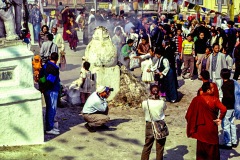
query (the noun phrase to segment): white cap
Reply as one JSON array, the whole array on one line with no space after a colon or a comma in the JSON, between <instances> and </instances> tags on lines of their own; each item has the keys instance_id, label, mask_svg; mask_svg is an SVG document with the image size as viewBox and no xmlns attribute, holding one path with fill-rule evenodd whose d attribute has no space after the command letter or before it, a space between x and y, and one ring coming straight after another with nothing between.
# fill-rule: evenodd
<instances>
[{"instance_id":1,"label":"white cap","mask_svg":"<svg viewBox=\"0 0 240 160\"><path fill-rule=\"evenodd\" d=\"M95 9L93 8L89 11L94 12L95 12Z\"/></svg>"},{"instance_id":2,"label":"white cap","mask_svg":"<svg viewBox=\"0 0 240 160\"><path fill-rule=\"evenodd\" d=\"M96 90L96 92L101 93L105 91L106 90L106 86L98 86Z\"/></svg>"}]
</instances>

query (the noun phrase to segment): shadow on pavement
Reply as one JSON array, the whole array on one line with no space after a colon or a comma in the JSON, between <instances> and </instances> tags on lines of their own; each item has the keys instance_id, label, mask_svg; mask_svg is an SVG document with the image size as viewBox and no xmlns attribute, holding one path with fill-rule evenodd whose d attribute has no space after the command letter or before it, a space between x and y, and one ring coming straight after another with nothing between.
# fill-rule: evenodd
<instances>
[{"instance_id":1,"label":"shadow on pavement","mask_svg":"<svg viewBox=\"0 0 240 160\"><path fill-rule=\"evenodd\" d=\"M237 142L238 144L237 148L233 148L230 150L228 150L220 149L220 154L221 160L226 160L236 157L240 157L240 153L236 150L239 148L239 141ZM221 144L225 143L223 141L223 130L221 130L219 131L220 135L219 133L220 144ZM236 125L237 131L237 139L239 139L240 135L240 130L237 128L240 128L240 124L238 124Z\"/></svg>"},{"instance_id":2,"label":"shadow on pavement","mask_svg":"<svg viewBox=\"0 0 240 160\"><path fill-rule=\"evenodd\" d=\"M73 156L72 156L65 156L60 159L62 160L73 160L77 158Z\"/></svg>"},{"instance_id":3,"label":"shadow on pavement","mask_svg":"<svg viewBox=\"0 0 240 160\"><path fill-rule=\"evenodd\" d=\"M67 64L66 69L65 69L62 71L61 72L74 70L75 69L80 67L82 65L79 65ZM79 75L80 73L80 69L78 73Z\"/></svg>"},{"instance_id":4,"label":"shadow on pavement","mask_svg":"<svg viewBox=\"0 0 240 160\"><path fill-rule=\"evenodd\" d=\"M179 79L181 80L178 80L178 89L182 87L180 86L182 86L186 83L185 82L183 79Z\"/></svg>"},{"instance_id":5,"label":"shadow on pavement","mask_svg":"<svg viewBox=\"0 0 240 160\"><path fill-rule=\"evenodd\" d=\"M115 119L111 120L108 122L109 126L115 126L115 127L122 123L128 122L132 120L133 119L125 119L119 118L121 119Z\"/></svg>"},{"instance_id":6,"label":"shadow on pavement","mask_svg":"<svg viewBox=\"0 0 240 160\"><path fill-rule=\"evenodd\" d=\"M81 46L77 46L76 51L76 52L79 51L87 49L86 48L85 44L83 47L83 45Z\"/></svg>"},{"instance_id":7,"label":"shadow on pavement","mask_svg":"<svg viewBox=\"0 0 240 160\"><path fill-rule=\"evenodd\" d=\"M81 110L79 106L71 106L69 107L61 108L57 108L57 113L55 118L58 122L59 130L60 128L60 133L62 134L70 130L70 128L85 122L81 116L79 114ZM46 142L58 136L56 135L51 135L45 134L44 138L45 142ZM68 142L64 139L60 139L59 142L63 143L67 143ZM45 110L45 107L42 109Z\"/></svg>"},{"instance_id":8,"label":"shadow on pavement","mask_svg":"<svg viewBox=\"0 0 240 160\"><path fill-rule=\"evenodd\" d=\"M109 125L109 128L102 128L98 129L98 132L107 131L113 131L117 130L117 128L113 128L113 127L117 127L119 124L131 121L133 119L125 119L119 118L121 119L116 119L110 120L107 124L108 127Z\"/></svg>"},{"instance_id":9,"label":"shadow on pavement","mask_svg":"<svg viewBox=\"0 0 240 160\"><path fill-rule=\"evenodd\" d=\"M178 91L178 98L177 102L180 102L182 98L183 98L185 94L181 93L183 92Z\"/></svg>"},{"instance_id":10,"label":"shadow on pavement","mask_svg":"<svg viewBox=\"0 0 240 160\"><path fill-rule=\"evenodd\" d=\"M180 146L177 146L171 149L166 150L167 154L164 155L164 159L175 160L184 160L184 155L186 155L188 153L187 146L183 145L178 145Z\"/></svg>"}]
</instances>

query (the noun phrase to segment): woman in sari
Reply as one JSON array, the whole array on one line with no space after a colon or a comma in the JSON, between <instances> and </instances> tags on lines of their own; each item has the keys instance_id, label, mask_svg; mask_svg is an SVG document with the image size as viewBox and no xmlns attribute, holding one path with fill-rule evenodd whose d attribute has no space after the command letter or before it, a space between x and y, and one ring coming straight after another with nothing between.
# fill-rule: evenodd
<instances>
[{"instance_id":1,"label":"woman in sari","mask_svg":"<svg viewBox=\"0 0 240 160\"><path fill-rule=\"evenodd\" d=\"M67 41L68 39L68 34L66 32L68 26L69 20L69 16L73 16L73 14L71 11L70 13L69 6L67 6L62 10L61 15L62 13L63 28L63 37L64 41Z\"/></svg>"},{"instance_id":2,"label":"woman in sari","mask_svg":"<svg viewBox=\"0 0 240 160\"><path fill-rule=\"evenodd\" d=\"M73 49L75 53L76 51L77 44L79 41L77 34L78 29L79 31L78 24L74 21L74 17L73 16L69 16L69 24L68 22L66 33L68 34L68 38L69 46L72 51Z\"/></svg>"}]
</instances>

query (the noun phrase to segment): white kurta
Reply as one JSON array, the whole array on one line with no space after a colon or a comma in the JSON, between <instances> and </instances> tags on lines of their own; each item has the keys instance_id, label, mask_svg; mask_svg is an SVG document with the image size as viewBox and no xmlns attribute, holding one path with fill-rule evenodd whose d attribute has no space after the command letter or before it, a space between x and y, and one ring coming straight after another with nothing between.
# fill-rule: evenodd
<instances>
[{"instance_id":1,"label":"white kurta","mask_svg":"<svg viewBox=\"0 0 240 160\"><path fill-rule=\"evenodd\" d=\"M153 72L147 72L147 70L151 68L153 63L151 59L147 60L146 60L141 63L142 77L142 81L145 82L153 82L154 80Z\"/></svg>"}]
</instances>

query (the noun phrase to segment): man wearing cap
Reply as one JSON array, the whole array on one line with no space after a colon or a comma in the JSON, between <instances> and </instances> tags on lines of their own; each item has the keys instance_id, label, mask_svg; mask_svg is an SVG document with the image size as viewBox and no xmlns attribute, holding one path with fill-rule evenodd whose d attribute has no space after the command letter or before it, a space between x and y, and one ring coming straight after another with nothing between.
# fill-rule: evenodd
<instances>
[{"instance_id":1,"label":"man wearing cap","mask_svg":"<svg viewBox=\"0 0 240 160\"><path fill-rule=\"evenodd\" d=\"M108 105L106 100L109 96L111 91L113 89L105 86L99 86L96 91L97 92L94 92L90 95L85 104L82 111L84 120L87 122L85 125L89 132L96 132L96 128L99 127L105 128L108 127L104 124L110 120L110 119L108 115Z\"/></svg>"},{"instance_id":2,"label":"man wearing cap","mask_svg":"<svg viewBox=\"0 0 240 160\"><path fill-rule=\"evenodd\" d=\"M90 14L88 20L88 24L92 23L91 22L91 19L94 18L95 20L95 14L94 16L95 11L96 10L92 8L90 11Z\"/></svg>"}]
</instances>

